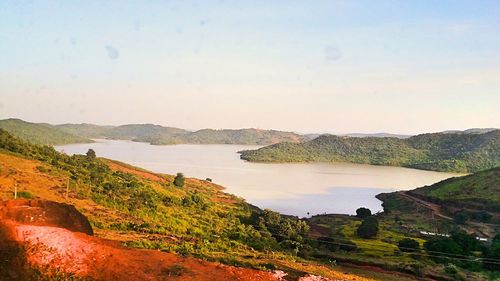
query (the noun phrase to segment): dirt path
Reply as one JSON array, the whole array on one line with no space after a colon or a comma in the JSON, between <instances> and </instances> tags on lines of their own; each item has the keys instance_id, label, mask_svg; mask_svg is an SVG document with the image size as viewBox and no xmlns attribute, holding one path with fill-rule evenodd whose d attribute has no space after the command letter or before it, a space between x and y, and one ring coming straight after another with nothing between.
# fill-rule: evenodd
<instances>
[{"instance_id":1,"label":"dirt path","mask_svg":"<svg viewBox=\"0 0 500 281\"><path fill-rule=\"evenodd\" d=\"M397 194L423 207L432 211L434 215L442 218L448 220L452 220L452 218L442 213L441 208L438 204L432 203L421 199L411 195L408 193L404 191L398 191Z\"/></svg>"}]
</instances>

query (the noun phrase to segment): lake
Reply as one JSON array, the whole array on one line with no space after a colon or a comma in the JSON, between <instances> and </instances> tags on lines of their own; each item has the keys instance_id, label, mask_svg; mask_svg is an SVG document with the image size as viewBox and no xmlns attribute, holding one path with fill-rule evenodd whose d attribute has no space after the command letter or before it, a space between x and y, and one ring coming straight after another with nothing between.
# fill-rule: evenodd
<instances>
[{"instance_id":1,"label":"lake","mask_svg":"<svg viewBox=\"0 0 500 281\"><path fill-rule=\"evenodd\" d=\"M96 151L97 156L118 160L159 173L174 174L181 171L185 176L203 179L210 178L216 183L226 187L226 192L245 198L250 203L262 208L269 208L287 214L301 216L328 213L354 214L357 208L363 206L369 208L374 212L382 211L381 202L374 197L378 193L399 190L407 190L437 182L458 174L427 171L406 168L343 163L314 163L284 164L252 163L241 160L237 151L256 148L260 146L236 145L182 145L156 146L138 142L110 140L96 140L97 143L56 146L57 150L70 154L85 154L90 147Z\"/></svg>"}]
</instances>

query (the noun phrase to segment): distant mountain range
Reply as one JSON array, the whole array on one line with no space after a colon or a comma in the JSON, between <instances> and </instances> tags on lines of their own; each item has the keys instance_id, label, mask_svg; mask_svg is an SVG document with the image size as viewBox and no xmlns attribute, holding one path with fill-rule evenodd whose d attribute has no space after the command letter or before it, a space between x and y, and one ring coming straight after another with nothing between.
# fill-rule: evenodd
<instances>
[{"instance_id":1,"label":"distant mountain range","mask_svg":"<svg viewBox=\"0 0 500 281\"><path fill-rule=\"evenodd\" d=\"M105 126L90 124L68 124L54 125L43 123L32 123L17 119L0 120L1 128L22 139L36 144L57 145L76 143L89 143L98 138L145 142L155 145L188 144L229 144L260 145L267 146L260 149L241 152L241 158L249 161L264 162L302 162L313 161L334 162L338 161L369 164L398 166L441 171L472 172L500 165L500 130L491 128L483 129L471 129L463 131L450 131L414 136L398 135L385 133L369 134L350 134L342 136L332 135L318 135L314 134L302 135L296 133L273 130L249 129L205 129L194 131L151 124L130 124L118 126Z\"/></svg>"},{"instance_id":2,"label":"distant mountain range","mask_svg":"<svg viewBox=\"0 0 500 281\"><path fill-rule=\"evenodd\" d=\"M347 162L380 165L401 166L428 170L462 172L473 172L495 167L500 165L500 130L496 129L482 132L475 129L466 133L462 132L422 134L404 139L392 137L379 138L375 137L354 137L327 135L320 136L310 141L299 143L281 143L268 146L255 150L240 151L242 159L255 162Z\"/></svg>"},{"instance_id":3,"label":"distant mountain range","mask_svg":"<svg viewBox=\"0 0 500 281\"><path fill-rule=\"evenodd\" d=\"M147 142L151 144L158 145L181 144L185 143L196 144L234 144L257 145L267 145L282 142L300 142L310 140L305 136L291 132L271 130L251 129L239 129L235 130L229 129L216 130L212 129L204 129L196 131L190 131L178 128L161 126L152 124L130 124L118 126L103 126L91 124L72 124L52 125L44 123L32 123L17 119L0 120L0 128L1 128L24 140L39 144L57 145L73 143L89 143L96 138L102 138L122 140L129 140L141 142Z\"/></svg>"}]
</instances>

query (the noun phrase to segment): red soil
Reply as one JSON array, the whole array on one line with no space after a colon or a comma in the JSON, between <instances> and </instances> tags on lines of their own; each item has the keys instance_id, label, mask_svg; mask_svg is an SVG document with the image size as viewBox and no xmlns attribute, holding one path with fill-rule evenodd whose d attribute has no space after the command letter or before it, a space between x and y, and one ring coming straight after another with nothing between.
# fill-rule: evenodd
<instances>
[{"instance_id":1,"label":"red soil","mask_svg":"<svg viewBox=\"0 0 500 281\"><path fill-rule=\"evenodd\" d=\"M97 280L242 280L246 281L269 280L279 280L273 273L235 267L212 263L189 257L185 258L173 254L150 250L129 249L121 246L116 242L95 237L86 234L86 227L80 227L88 223L83 215L78 216L74 215L77 211L69 205L39 200L13 200L6 202L0 202L0 244L5 246L8 241L14 241L20 245L24 245L28 247L25 258L28 264L40 268L49 268L56 269L61 272L72 273L78 276L91 278ZM75 232L63 227L63 225L73 230L82 232ZM56 211L62 212L58 217ZM43 225L45 221L49 225Z\"/></svg>"}]
</instances>

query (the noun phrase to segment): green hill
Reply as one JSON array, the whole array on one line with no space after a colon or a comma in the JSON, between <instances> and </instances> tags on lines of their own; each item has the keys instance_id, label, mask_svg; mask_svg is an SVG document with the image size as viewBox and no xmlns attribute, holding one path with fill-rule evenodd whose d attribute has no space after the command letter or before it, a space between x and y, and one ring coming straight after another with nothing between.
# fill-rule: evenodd
<instances>
[{"instance_id":1,"label":"green hill","mask_svg":"<svg viewBox=\"0 0 500 281\"><path fill-rule=\"evenodd\" d=\"M241 151L241 158L249 161L260 162L306 162L310 161L329 162L348 162L381 165L401 166L429 170L463 172L473 172L495 167L500 165L500 130L494 130L483 133L443 133L423 134L404 139L396 138L382 138L368 137L364 138L344 137L329 135L323 135L311 141L296 144L288 143L280 143L255 150Z\"/></svg>"},{"instance_id":2,"label":"green hill","mask_svg":"<svg viewBox=\"0 0 500 281\"><path fill-rule=\"evenodd\" d=\"M500 167L482 171L466 176L448 179L429 186L422 187L411 191L411 194L426 198L439 203L444 204L453 202L454 206L458 204L472 207L476 209L491 209L500 212Z\"/></svg>"},{"instance_id":3,"label":"green hill","mask_svg":"<svg viewBox=\"0 0 500 281\"><path fill-rule=\"evenodd\" d=\"M65 132L89 138L105 138L146 142L156 145L160 145L181 144L185 143L194 144L235 144L258 145L265 145L282 142L298 142L308 140L308 138L295 133L272 130L248 129L239 129L235 130L229 129L216 130L212 129L204 129L196 131L190 131L178 128L161 126L152 124L130 124L113 127L114 126L101 126L90 124L64 124L54 126Z\"/></svg>"},{"instance_id":4,"label":"green hill","mask_svg":"<svg viewBox=\"0 0 500 281\"><path fill-rule=\"evenodd\" d=\"M79 136L87 138L104 138L110 130L116 127L112 126L104 126L82 123L84 124L66 124L54 125L54 127L62 131L70 134Z\"/></svg>"},{"instance_id":5,"label":"green hill","mask_svg":"<svg viewBox=\"0 0 500 281\"><path fill-rule=\"evenodd\" d=\"M108 131L105 136L112 139L129 140L139 141L144 142L151 142L156 139L170 139L178 135L186 134L188 131L182 129L171 127L164 127L159 125L149 124L129 124L115 127Z\"/></svg>"},{"instance_id":6,"label":"green hill","mask_svg":"<svg viewBox=\"0 0 500 281\"><path fill-rule=\"evenodd\" d=\"M0 128L5 130L18 137L21 139L37 144L56 145L75 143L89 143L93 140L62 131L51 125L42 123L32 123L17 119L6 119L4 120L0 120Z\"/></svg>"},{"instance_id":7,"label":"green hill","mask_svg":"<svg viewBox=\"0 0 500 281\"><path fill-rule=\"evenodd\" d=\"M247 129L232 130L228 129L219 130L209 129L204 129L193 132L189 132L181 135L177 135L170 137L149 138L148 141L153 144L185 143L200 144L236 144L259 145L264 145L286 141L291 142L299 142L305 140L303 136L290 132L285 132L273 130Z\"/></svg>"}]
</instances>

